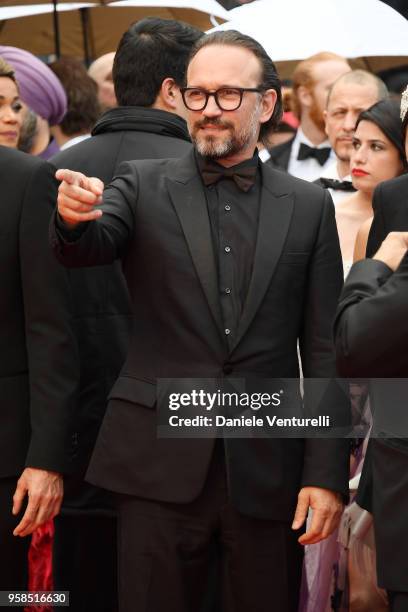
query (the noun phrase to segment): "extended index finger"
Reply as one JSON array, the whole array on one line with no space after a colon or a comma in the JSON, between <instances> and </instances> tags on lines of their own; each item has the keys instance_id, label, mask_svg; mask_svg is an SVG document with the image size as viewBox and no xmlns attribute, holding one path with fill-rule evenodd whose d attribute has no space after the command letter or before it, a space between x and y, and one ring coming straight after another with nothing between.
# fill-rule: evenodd
<instances>
[{"instance_id":1,"label":"extended index finger","mask_svg":"<svg viewBox=\"0 0 408 612\"><path fill-rule=\"evenodd\" d=\"M83 174L79 172L66 169L60 169L56 171L55 177L63 184L64 183L67 185L80 187L85 190L89 191L98 196L100 196L103 192L104 186L103 182L99 179L95 177L88 177Z\"/></svg>"},{"instance_id":2,"label":"extended index finger","mask_svg":"<svg viewBox=\"0 0 408 612\"><path fill-rule=\"evenodd\" d=\"M83 204L91 207L101 203L101 197L93 192L76 184L69 184L65 182L62 182L59 187L58 192L58 205L64 205L70 208L76 209L80 208Z\"/></svg>"},{"instance_id":3,"label":"extended index finger","mask_svg":"<svg viewBox=\"0 0 408 612\"><path fill-rule=\"evenodd\" d=\"M85 177L82 173L73 171L68 169L57 169L55 176L59 181L64 181L69 184L75 184L80 185L82 181Z\"/></svg>"}]
</instances>

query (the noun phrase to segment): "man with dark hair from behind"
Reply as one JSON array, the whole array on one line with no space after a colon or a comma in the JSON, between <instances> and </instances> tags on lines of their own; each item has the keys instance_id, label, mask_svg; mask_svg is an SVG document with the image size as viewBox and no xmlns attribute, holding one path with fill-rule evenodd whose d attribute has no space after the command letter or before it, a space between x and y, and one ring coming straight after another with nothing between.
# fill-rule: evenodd
<instances>
[{"instance_id":1,"label":"man with dark hair from behind","mask_svg":"<svg viewBox=\"0 0 408 612\"><path fill-rule=\"evenodd\" d=\"M90 137L92 129L101 113L100 106L97 95L98 91L97 84L88 74L82 62L74 58L67 57L62 58L48 65L59 79L65 89L68 107L65 116L58 125L51 127L51 132L55 138L61 151Z\"/></svg>"},{"instance_id":2,"label":"man with dark hair from behind","mask_svg":"<svg viewBox=\"0 0 408 612\"><path fill-rule=\"evenodd\" d=\"M131 307L120 264L70 271L80 351L81 379L80 409L77 416L78 446L77 477L66 480L62 514L56 522L56 536L54 552L55 587L71 591L71 610L97 610L101 612L115 612L116 604L116 520L107 492L84 483L83 478L106 407L108 393L117 377L127 351L131 319ZM59 168L71 168L109 183L121 162L135 159L180 157L192 148L184 116L185 110L179 89L184 83L187 60L193 44L202 36L202 32L184 23L156 18L146 18L130 26L119 43L114 62L113 79L119 106L108 111L97 121L90 138L58 154L52 161Z\"/></svg>"}]
</instances>

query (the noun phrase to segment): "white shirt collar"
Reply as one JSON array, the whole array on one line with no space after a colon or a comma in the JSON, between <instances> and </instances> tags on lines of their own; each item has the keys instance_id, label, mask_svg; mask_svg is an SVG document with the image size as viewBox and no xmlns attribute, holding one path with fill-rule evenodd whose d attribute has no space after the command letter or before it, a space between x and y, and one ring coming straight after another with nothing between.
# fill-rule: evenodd
<instances>
[{"instance_id":1,"label":"white shirt collar","mask_svg":"<svg viewBox=\"0 0 408 612\"><path fill-rule=\"evenodd\" d=\"M302 161L297 159L301 142L315 148L315 146L305 135L300 127L299 127L294 138L291 149L288 167L288 172L293 175L309 181L316 181L322 174L322 172L336 160L334 152L331 151L329 158L322 167L317 160L313 158L308 158ZM318 148L325 148L330 147L330 143L327 139L316 147Z\"/></svg>"},{"instance_id":2,"label":"white shirt collar","mask_svg":"<svg viewBox=\"0 0 408 612\"><path fill-rule=\"evenodd\" d=\"M66 149L83 141L91 137L91 134L83 134L76 137L74 137L64 143L60 148L61 151Z\"/></svg>"},{"instance_id":3,"label":"white shirt collar","mask_svg":"<svg viewBox=\"0 0 408 612\"><path fill-rule=\"evenodd\" d=\"M303 131L300 125L296 133L295 138L293 142L293 148L297 146L296 153L296 157L299 151L300 145L302 142L313 148L324 148L331 147L329 140L327 139L318 145L313 144L306 136Z\"/></svg>"}]
</instances>

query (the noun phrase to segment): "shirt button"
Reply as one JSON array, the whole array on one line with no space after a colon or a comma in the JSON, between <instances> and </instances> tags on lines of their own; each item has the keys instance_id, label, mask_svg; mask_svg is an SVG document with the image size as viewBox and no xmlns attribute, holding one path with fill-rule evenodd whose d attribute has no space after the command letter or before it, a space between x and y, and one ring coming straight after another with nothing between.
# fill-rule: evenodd
<instances>
[{"instance_id":1,"label":"shirt button","mask_svg":"<svg viewBox=\"0 0 408 612\"><path fill-rule=\"evenodd\" d=\"M231 210L231 206L227 204L226 206L225 204L225 211L229 211Z\"/></svg>"},{"instance_id":2,"label":"shirt button","mask_svg":"<svg viewBox=\"0 0 408 612\"><path fill-rule=\"evenodd\" d=\"M225 292L226 294L230 294L231 293L231 289L227 287L226 289L225 287Z\"/></svg>"},{"instance_id":3,"label":"shirt button","mask_svg":"<svg viewBox=\"0 0 408 612\"><path fill-rule=\"evenodd\" d=\"M229 246L226 246L224 249L225 252L228 253L232 250L231 249Z\"/></svg>"},{"instance_id":4,"label":"shirt button","mask_svg":"<svg viewBox=\"0 0 408 612\"><path fill-rule=\"evenodd\" d=\"M225 329L225 334L228 335L231 333L231 330L228 328Z\"/></svg>"}]
</instances>

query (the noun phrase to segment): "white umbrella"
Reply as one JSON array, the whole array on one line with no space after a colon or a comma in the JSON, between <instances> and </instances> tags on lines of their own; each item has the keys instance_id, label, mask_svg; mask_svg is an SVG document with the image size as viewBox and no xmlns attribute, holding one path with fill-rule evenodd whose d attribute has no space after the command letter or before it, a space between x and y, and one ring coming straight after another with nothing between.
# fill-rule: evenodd
<instances>
[{"instance_id":1,"label":"white umbrella","mask_svg":"<svg viewBox=\"0 0 408 612\"><path fill-rule=\"evenodd\" d=\"M131 23L149 15L159 17L183 20L203 30L207 29L213 24L228 18L228 12L215 0L126 0L122 2L110 2L103 0L88 2L69 2L58 0L54 2L43 2L39 1L35 4L21 0L11 0L0 4L0 44L21 47L42 56L53 54L60 46L62 54L79 57L94 58L116 49L121 36ZM58 22L54 11L54 3L58 14Z\"/></svg>"},{"instance_id":2,"label":"white umbrella","mask_svg":"<svg viewBox=\"0 0 408 612\"><path fill-rule=\"evenodd\" d=\"M33 15L52 13L54 9L54 3L46 3L44 4L35 4L11 6L0 7L0 21L22 17ZM87 2L69 2L57 5L57 11L76 10L82 8L91 7L95 4Z\"/></svg>"},{"instance_id":3,"label":"white umbrella","mask_svg":"<svg viewBox=\"0 0 408 612\"><path fill-rule=\"evenodd\" d=\"M255 0L254 2L229 10L229 21L213 29L222 30L234 29L251 36L260 42L274 61L300 60L321 51L330 51L349 58L380 56L408 56L408 21L399 13L379 0Z\"/></svg>"},{"instance_id":4,"label":"white umbrella","mask_svg":"<svg viewBox=\"0 0 408 612\"><path fill-rule=\"evenodd\" d=\"M216 0L148 0L146 3L146 0L116 0L106 4L112 7L161 7L187 10L191 9L203 12L208 14L212 17L218 17L226 20L230 18L230 12L226 11Z\"/></svg>"}]
</instances>

